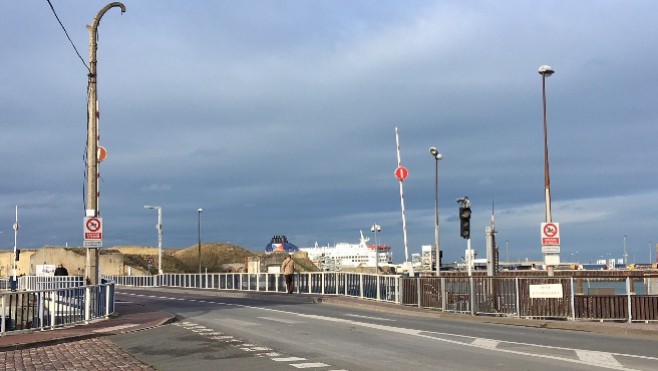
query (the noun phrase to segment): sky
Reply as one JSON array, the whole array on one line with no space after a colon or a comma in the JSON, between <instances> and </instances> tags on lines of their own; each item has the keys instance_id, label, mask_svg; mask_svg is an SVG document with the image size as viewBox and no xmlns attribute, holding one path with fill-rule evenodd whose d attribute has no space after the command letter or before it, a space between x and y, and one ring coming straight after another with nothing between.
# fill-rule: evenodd
<instances>
[{"instance_id":1,"label":"sky","mask_svg":"<svg viewBox=\"0 0 658 371\"><path fill-rule=\"evenodd\" d=\"M658 3L653 1L284 1L125 1L126 14L113 7L103 16L98 29L98 85L100 145L107 149L107 157L100 166L100 213L103 219L103 246L157 245L157 213L143 205L162 206L164 247L181 248L197 244L199 221L202 242L230 242L256 252L263 251L273 235L285 235L298 247L358 241L360 230L374 242L371 225L381 225L378 242L392 246L394 262L405 261L399 181L393 175L397 166L395 128L399 128L401 162L409 171L404 187L409 256L434 241L435 161L427 149L433 145L444 155L438 166L440 237L445 263L462 259L467 242L459 236L458 198L468 195L472 204L472 245L480 258L485 255L485 233L493 208L501 260L541 260L540 226L545 216L541 64L552 66L556 74L546 79L548 134L553 220L560 223L561 260L587 262L602 258L622 258L625 243L630 263L655 260L658 237L658 136L656 95L658 83ZM15 209L18 204L18 248L38 248L45 245L82 246L85 191L86 110L89 34L85 27L108 2L50 0L82 59L77 54L46 1L0 1L0 175L0 249L13 249Z\"/></svg>"}]
</instances>

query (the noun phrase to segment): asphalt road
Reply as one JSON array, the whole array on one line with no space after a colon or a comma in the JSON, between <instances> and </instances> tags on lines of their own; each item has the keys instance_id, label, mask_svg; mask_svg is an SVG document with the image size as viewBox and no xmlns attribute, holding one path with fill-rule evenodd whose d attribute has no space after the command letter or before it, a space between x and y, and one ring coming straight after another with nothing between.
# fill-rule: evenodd
<instances>
[{"instance_id":1,"label":"asphalt road","mask_svg":"<svg viewBox=\"0 0 658 371\"><path fill-rule=\"evenodd\" d=\"M176 323L142 331L112 336L112 341L142 361L160 370L228 369L235 370L294 370L298 369L341 370L478 370L486 369L529 370L554 369L569 370L620 369L655 370L658 359L658 340L563 330L558 330L446 320L395 311L388 312L313 303L307 298L280 295L267 299L233 296L220 292L205 292L178 290L131 290L117 289L117 298L155 307L177 315L180 319Z\"/></svg>"}]
</instances>

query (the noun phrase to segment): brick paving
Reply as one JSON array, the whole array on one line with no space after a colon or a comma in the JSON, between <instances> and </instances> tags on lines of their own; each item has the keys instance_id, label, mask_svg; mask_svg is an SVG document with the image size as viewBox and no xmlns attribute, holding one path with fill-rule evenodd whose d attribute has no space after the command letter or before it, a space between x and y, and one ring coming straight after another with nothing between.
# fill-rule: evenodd
<instances>
[{"instance_id":1,"label":"brick paving","mask_svg":"<svg viewBox=\"0 0 658 371\"><path fill-rule=\"evenodd\" d=\"M0 352L0 371L44 370L155 370L156 369L143 363L106 338L96 338L73 341L52 345L30 347L17 350Z\"/></svg>"},{"instance_id":2,"label":"brick paving","mask_svg":"<svg viewBox=\"0 0 658 371\"><path fill-rule=\"evenodd\" d=\"M132 303L116 302L118 317L94 321L86 325L69 326L52 330L38 331L9 335L0 337L0 371L65 370L81 371L86 370L155 370L155 368L143 363L111 341L109 335L145 329L164 324L173 320L174 316L166 312Z\"/></svg>"}]
</instances>

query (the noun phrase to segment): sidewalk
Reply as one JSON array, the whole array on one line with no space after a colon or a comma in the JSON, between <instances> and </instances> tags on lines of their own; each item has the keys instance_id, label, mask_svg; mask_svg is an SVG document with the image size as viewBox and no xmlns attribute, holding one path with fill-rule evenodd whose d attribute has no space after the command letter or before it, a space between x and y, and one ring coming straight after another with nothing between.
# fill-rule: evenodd
<instances>
[{"instance_id":1,"label":"sidewalk","mask_svg":"<svg viewBox=\"0 0 658 371\"><path fill-rule=\"evenodd\" d=\"M38 331L0 337L0 371L13 370L101 370L112 371L118 369L145 370L155 370L150 366L146 365L110 341L108 335L131 331L136 331L164 324L174 320L174 316L168 313L136 304L117 301L116 306L118 316L104 320L95 320L86 325L69 326L52 330Z\"/></svg>"}]
</instances>

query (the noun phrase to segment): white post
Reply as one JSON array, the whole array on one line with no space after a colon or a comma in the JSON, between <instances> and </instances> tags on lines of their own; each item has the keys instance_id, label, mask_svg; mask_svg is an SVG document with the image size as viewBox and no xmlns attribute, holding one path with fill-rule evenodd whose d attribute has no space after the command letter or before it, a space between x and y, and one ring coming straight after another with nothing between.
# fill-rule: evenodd
<instances>
[{"instance_id":1,"label":"white post","mask_svg":"<svg viewBox=\"0 0 658 371\"><path fill-rule=\"evenodd\" d=\"M408 265L411 273L411 266L408 254L407 228L406 223L406 216L404 198L403 181L400 179L399 183L401 203L402 218L403 230L403 237L405 253L405 261ZM401 158L400 151L399 138L398 127L395 128L396 140L397 155L398 169L401 165Z\"/></svg>"},{"instance_id":2,"label":"white post","mask_svg":"<svg viewBox=\"0 0 658 371\"><path fill-rule=\"evenodd\" d=\"M17 285L17 262L16 264L17 258L17 235L19 227L18 220L18 207L16 204L15 222L13 226L14 232L14 237L13 258L14 256L13 263L13 280L15 285Z\"/></svg>"},{"instance_id":3,"label":"white post","mask_svg":"<svg viewBox=\"0 0 658 371\"><path fill-rule=\"evenodd\" d=\"M632 323L632 308L630 282L631 277L626 277L626 281L627 301L628 319L628 323ZM648 294L648 289L647 292Z\"/></svg>"},{"instance_id":4,"label":"white post","mask_svg":"<svg viewBox=\"0 0 658 371\"><path fill-rule=\"evenodd\" d=\"M90 319L91 301L91 290L90 286L86 286L85 289L85 306L84 310L85 310L84 316L85 320L85 324L88 324Z\"/></svg>"},{"instance_id":5,"label":"white post","mask_svg":"<svg viewBox=\"0 0 658 371\"><path fill-rule=\"evenodd\" d=\"M467 259L466 259L468 275L470 278L472 275L473 255L471 245L471 241L470 236L467 240Z\"/></svg>"},{"instance_id":6,"label":"white post","mask_svg":"<svg viewBox=\"0 0 658 371\"><path fill-rule=\"evenodd\" d=\"M58 295L56 291L50 291L49 294L50 298L49 305L50 321L50 325L51 329L55 329L56 319L56 311L55 309L57 305Z\"/></svg>"},{"instance_id":7,"label":"white post","mask_svg":"<svg viewBox=\"0 0 658 371\"><path fill-rule=\"evenodd\" d=\"M1 321L0 328L0 332L3 336L4 335L6 331L5 317L6 319L6 296L2 293L1 306L2 310L0 314Z\"/></svg>"},{"instance_id":8,"label":"white post","mask_svg":"<svg viewBox=\"0 0 658 371\"><path fill-rule=\"evenodd\" d=\"M572 314L572 320L574 321L576 320L575 307L575 298L574 285L574 281L573 277L570 277L570 282L571 292L570 303Z\"/></svg>"},{"instance_id":9,"label":"white post","mask_svg":"<svg viewBox=\"0 0 658 371\"><path fill-rule=\"evenodd\" d=\"M516 277L515 281L516 297L516 317L519 318L521 317L521 308L520 303L521 299L519 297L519 277Z\"/></svg>"}]
</instances>

